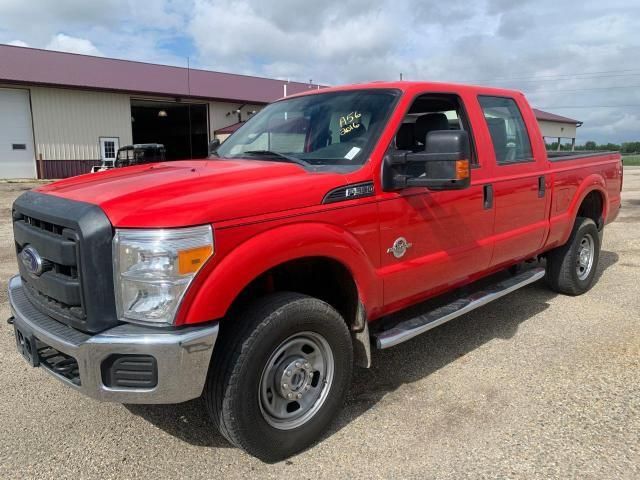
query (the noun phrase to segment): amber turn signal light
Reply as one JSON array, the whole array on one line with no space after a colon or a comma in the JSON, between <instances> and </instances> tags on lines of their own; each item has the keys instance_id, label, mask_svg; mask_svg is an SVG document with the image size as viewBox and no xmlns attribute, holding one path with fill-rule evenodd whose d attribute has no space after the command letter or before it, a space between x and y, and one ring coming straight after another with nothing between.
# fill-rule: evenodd
<instances>
[{"instance_id":1,"label":"amber turn signal light","mask_svg":"<svg viewBox=\"0 0 640 480\"><path fill-rule=\"evenodd\" d=\"M199 247L178 252L178 269L180 274L183 275L197 272L206 261L213 253L213 249L212 245L206 245L208 246Z\"/></svg>"},{"instance_id":2,"label":"amber turn signal light","mask_svg":"<svg viewBox=\"0 0 640 480\"><path fill-rule=\"evenodd\" d=\"M456 160L456 180L462 180L467 179L470 175L470 171L469 160L465 159L461 160Z\"/></svg>"}]
</instances>

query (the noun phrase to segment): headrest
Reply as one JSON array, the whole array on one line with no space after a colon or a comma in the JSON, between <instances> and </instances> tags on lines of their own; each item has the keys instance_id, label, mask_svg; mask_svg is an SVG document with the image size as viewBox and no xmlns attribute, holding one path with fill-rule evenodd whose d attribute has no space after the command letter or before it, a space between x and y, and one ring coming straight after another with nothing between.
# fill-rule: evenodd
<instances>
[{"instance_id":1,"label":"headrest","mask_svg":"<svg viewBox=\"0 0 640 480\"><path fill-rule=\"evenodd\" d=\"M428 132L439 130L449 130L449 124L446 115L442 113L430 113L417 118L415 123L414 134L417 141L424 143Z\"/></svg>"}]
</instances>

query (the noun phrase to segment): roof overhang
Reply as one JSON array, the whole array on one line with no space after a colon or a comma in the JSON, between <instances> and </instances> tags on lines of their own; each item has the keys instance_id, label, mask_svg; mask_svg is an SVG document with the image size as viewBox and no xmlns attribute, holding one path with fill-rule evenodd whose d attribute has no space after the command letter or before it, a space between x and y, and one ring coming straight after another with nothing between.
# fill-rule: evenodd
<instances>
[{"instance_id":1,"label":"roof overhang","mask_svg":"<svg viewBox=\"0 0 640 480\"><path fill-rule=\"evenodd\" d=\"M284 96L284 84L288 95L319 88L317 85L258 77L146 63L20 47L0 45L0 82L18 85L32 85L131 93L138 95L153 95L180 98L198 98L212 100L258 104L270 103Z\"/></svg>"}]
</instances>

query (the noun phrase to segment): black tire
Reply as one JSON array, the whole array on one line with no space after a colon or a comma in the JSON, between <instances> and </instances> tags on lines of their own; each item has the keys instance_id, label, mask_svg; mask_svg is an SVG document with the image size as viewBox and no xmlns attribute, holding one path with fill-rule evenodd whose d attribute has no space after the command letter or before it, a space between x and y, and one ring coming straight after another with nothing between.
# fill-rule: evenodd
<instances>
[{"instance_id":1,"label":"black tire","mask_svg":"<svg viewBox=\"0 0 640 480\"><path fill-rule=\"evenodd\" d=\"M259 299L234 318L227 319L228 328L223 327L210 367L204 395L210 416L221 432L231 443L265 462L274 462L282 460L306 448L317 441L341 408L351 381L353 362L352 344L348 328L344 320L334 308L321 300L296 293L281 292ZM292 337L309 333L323 337L329 346L334 365L332 382L326 387L320 387L324 395L323 401L313 402L317 409L302 425L285 430L271 425L262 403L261 391L263 372L267 371L267 364L273 360L275 352ZM279 402L289 402L279 398Z\"/></svg>"},{"instance_id":2,"label":"black tire","mask_svg":"<svg viewBox=\"0 0 640 480\"><path fill-rule=\"evenodd\" d=\"M567 243L551 251L547 255L546 280L551 289L560 293L571 295L581 295L590 289L593 285L598 264L602 237L593 219L582 217L577 217L572 231ZM582 248L580 243L589 237L593 243L593 257L589 270L580 274L579 256Z\"/></svg>"}]
</instances>

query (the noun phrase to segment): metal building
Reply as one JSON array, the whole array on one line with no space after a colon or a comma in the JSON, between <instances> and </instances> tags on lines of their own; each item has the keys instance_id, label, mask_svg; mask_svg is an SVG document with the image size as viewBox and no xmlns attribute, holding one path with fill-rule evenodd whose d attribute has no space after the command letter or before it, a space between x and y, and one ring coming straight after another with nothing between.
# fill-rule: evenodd
<instances>
[{"instance_id":1,"label":"metal building","mask_svg":"<svg viewBox=\"0 0 640 480\"><path fill-rule=\"evenodd\" d=\"M104 159L113 159L118 147L133 143L165 143L168 159L206 157L208 141L214 138L214 132L247 119L266 104L288 94L298 93L319 86L302 83L104 58L19 47L0 45L0 178L59 178L85 173Z\"/></svg>"},{"instance_id":2,"label":"metal building","mask_svg":"<svg viewBox=\"0 0 640 480\"><path fill-rule=\"evenodd\" d=\"M545 140L557 141L557 150L559 150L563 139L571 139L571 150L573 151L575 147L577 128L581 126L583 122L577 120L547 112L534 108L533 110L539 125L542 135Z\"/></svg>"}]
</instances>

